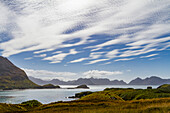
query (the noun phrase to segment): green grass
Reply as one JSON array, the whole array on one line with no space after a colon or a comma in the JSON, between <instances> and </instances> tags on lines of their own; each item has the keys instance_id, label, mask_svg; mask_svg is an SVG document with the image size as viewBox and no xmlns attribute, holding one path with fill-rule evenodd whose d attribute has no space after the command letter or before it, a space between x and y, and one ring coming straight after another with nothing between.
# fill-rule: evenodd
<instances>
[{"instance_id":1,"label":"green grass","mask_svg":"<svg viewBox=\"0 0 170 113\"><path fill-rule=\"evenodd\" d=\"M157 90L159 90L156 92L159 92L170 93L170 84L166 84L159 86Z\"/></svg>"},{"instance_id":2,"label":"green grass","mask_svg":"<svg viewBox=\"0 0 170 113\"><path fill-rule=\"evenodd\" d=\"M28 79L23 77L16 79L11 78L13 77L7 76L0 76L0 89L18 89L33 88L34 88L39 86Z\"/></svg>"},{"instance_id":3,"label":"green grass","mask_svg":"<svg viewBox=\"0 0 170 113\"><path fill-rule=\"evenodd\" d=\"M101 92L96 92L88 95L81 98L79 99L81 100L85 100L88 101L86 100L93 101L105 101L116 100L123 101L123 99L118 96L113 92L107 91L99 91Z\"/></svg>"},{"instance_id":4,"label":"green grass","mask_svg":"<svg viewBox=\"0 0 170 113\"><path fill-rule=\"evenodd\" d=\"M27 109L32 109L38 107L42 105L43 104L36 100L31 100L29 101L23 102L19 105L26 108Z\"/></svg>"},{"instance_id":5,"label":"green grass","mask_svg":"<svg viewBox=\"0 0 170 113\"><path fill-rule=\"evenodd\" d=\"M170 97L169 89L166 87L170 87L169 86L168 84L165 88L164 86L164 90L163 88L153 89L137 89L121 88L123 89L119 88L110 88L110 89L108 88L104 90L104 92L106 91L111 92L115 94L121 98L126 101L129 100L134 100L145 99L160 98Z\"/></svg>"},{"instance_id":6,"label":"green grass","mask_svg":"<svg viewBox=\"0 0 170 113\"><path fill-rule=\"evenodd\" d=\"M170 98L163 98L159 99L150 99L131 101L98 101L100 102L92 101L84 101L78 100L80 101L64 102L59 102L48 104L35 106L31 108L29 106L29 108L20 104L15 105L9 104L0 104L0 109L1 113L6 112L13 112L18 113L22 112L31 113L169 113L170 111Z\"/></svg>"}]
</instances>

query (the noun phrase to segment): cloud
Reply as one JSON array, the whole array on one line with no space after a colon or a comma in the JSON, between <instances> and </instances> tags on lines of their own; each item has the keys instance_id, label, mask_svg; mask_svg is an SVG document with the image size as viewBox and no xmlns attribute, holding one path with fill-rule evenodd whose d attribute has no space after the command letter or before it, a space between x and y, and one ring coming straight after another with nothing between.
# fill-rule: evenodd
<instances>
[{"instance_id":1,"label":"cloud","mask_svg":"<svg viewBox=\"0 0 170 113\"><path fill-rule=\"evenodd\" d=\"M158 57L154 58L150 58L149 60L154 60L160 58Z\"/></svg>"},{"instance_id":2,"label":"cloud","mask_svg":"<svg viewBox=\"0 0 170 113\"><path fill-rule=\"evenodd\" d=\"M116 48L115 50L113 50L107 53L106 56L109 58L114 58L118 56L116 55L120 53L119 52Z\"/></svg>"},{"instance_id":3,"label":"cloud","mask_svg":"<svg viewBox=\"0 0 170 113\"><path fill-rule=\"evenodd\" d=\"M93 60L88 62L90 63L86 63L86 65L90 64L94 64L100 62L110 60L108 59L97 59L99 60Z\"/></svg>"},{"instance_id":4,"label":"cloud","mask_svg":"<svg viewBox=\"0 0 170 113\"><path fill-rule=\"evenodd\" d=\"M91 52L88 58L82 58L71 61L68 63L74 63L81 62L85 60L92 60L94 61L90 61L89 63L86 64L91 64L103 61L105 61L105 59L95 60L92 59L97 59L103 56L102 54L105 52L93 52L92 54Z\"/></svg>"},{"instance_id":5,"label":"cloud","mask_svg":"<svg viewBox=\"0 0 170 113\"><path fill-rule=\"evenodd\" d=\"M46 57L48 55L46 54L42 54L38 55L34 55L34 57Z\"/></svg>"},{"instance_id":6,"label":"cloud","mask_svg":"<svg viewBox=\"0 0 170 113\"><path fill-rule=\"evenodd\" d=\"M10 27L9 25L11 24L12 26L13 21L11 21L13 16L15 15L10 11L10 9L9 8L5 6L5 3L4 5L1 1L0 4L0 17L1 15L0 22L0 33L5 32L7 31L5 30L10 30L9 26ZM0 39L2 38L4 37L0 37ZM14 17L13 19L15 19Z\"/></svg>"},{"instance_id":7,"label":"cloud","mask_svg":"<svg viewBox=\"0 0 170 113\"><path fill-rule=\"evenodd\" d=\"M111 62L107 62L105 63L99 64L101 65L105 65L113 63Z\"/></svg>"},{"instance_id":8,"label":"cloud","mask_svg":"<svg viewBox=\"0 0 170 113\"><path fill-rule=\"evenodd\" d=\"M124 52L120 55L118 56L121 57L125 57L136 56L148 53L155 51L157 51L157 49L153 48L155 49L150 48L146 48L148 47L142 49L136 50L128 50Z\"/></svg>"},{"instance_id":9,"label":"cloud","mask_svg":"<svg viewBox=\"0 0 170 113\"><path fill-rule=\"evenodd\" d=\"M40 70L28 69L24 69L26 68L23 69L29 77L30 76L37 78L40 78L45 80L58 79L66 81L70 80L74 80L80 78L88 78L92 77L99 78L113 78L113 76L117 75L121 75L124 73L120 71L112 71L96 70L91 70L84 72L79 73L67 72L56 72L44 70Z\"/></svg>"},{"instance_id":10,"label":"cloud","mask_svg":"<svg viewBox=\"0 0 170 113\"><path fill-rule=\"evenodd\" d=\"M159 54L151 54L146 56L142 56L139 58L146 58L156 56Z\"/></svg>"},{"instance_id":11,"label":"cloud","mask_svg":"<svg viewBox=\"0 0 170 113\"><path fill-rule=\"evenodd\" d=\"M75 49L71 49L69 53L62 53L49 57L44 58L43 60L47 60L52 61L49 63L60 63L65 57L69 55L73 55L78 53L79 52L75 51Z\"/></svg>"},{"instance_id":12,"label":"cloud","mask_svg":"<svg viewBox=\"0 0 170 113\"><path fill-rule=\"evenodd\" d=\"M117 58L126 59L133 56L140 57L140 55L148 54L153 51L156 52L164 50L170 47L168 42L170 38L167 34L169 34L170 25L168 12L169 14L169 0L156 1L128 0L103 0L96 2L96 0L52 0L54 1L48 0L33 1L25 0L16 0L14 1L0 1L0 12L1 16L0 21L0 33L9 33L11 37L7 40L4 41L3 37L0 37L0 47L2 55L6 57L24 52L30 51L36 54L48 54L45 52L49 52L48 56L42 56L43 60L47 60L51 63L60 63L69 55L77 55L76 51L73 50L82 49L82 53L85 54L89 51L89 56L78 59L75 59L69 63L81 62L85 60L89 62L85 64L92 64L103 61L112 60L114 61ZM95 40L93 36L98 35L103 35L103 34L107 36L103 38L97 37ZM71 49L72 51L66 53L61 49ZM62 51L56 54L54 51ZM111 47L111 49L107 49L107 47ZM79 40L74 42L77 38Z\"/></svg>"},{"instance_id":13,"label":"cloud","mask_svg":"<svg viewBox=\"0 0 170 113\"><path fill-rule=\"evenodd\" d=\"M24 58L24 60L30 60L34 58L31 57L26 57L28 58Z\"/></svg>"},{"instance_id":14,"label":"cloud","mask_svg":"<svg viewBox=\"0 0 170 113\"><path fill-rule=\"evenodd\" d=\"M120 59L114 60L115 62L120 61L124 61L133 60L135 58L124 58Z\"/></svg>"},{"instance_id":15,"label":"cloud","mask_svg":"<svg viewBox=\"0 0 170 113\"><path fill-rule=\"evenodd\" d=\"M74 63L81 62L88 59L89 58L79 58L81 59L77 59L69 62L70 63Z\"/></svg>"},{"instance_id":16,"label":"cloud","mask_svg":"<svg viewBox=\"0 0 170 113\"><path fill-rule=\"evenodd\" d=\"M95 77L100 78L102 77L103 79L103 77L106 78L109 76L120 75L124 73L120 71L106 71L94 70L91 70L84 72L83 75L88 78L93 77L97 78Z\"/></svg>"},{"instance_id":17,"label":"cloud","mask_svg":"<svg viewBox=\"0 0 170 113\"><path fill-rule=\"evenodd\" d=\"M32 76L37 78L46 79L55 79L55 78L63 80L70 80L75 78L77 74L72 72L56 72L44 70L39 70L27 69L23 69L26 73L28 76Z\"/></svg>"}]
</instances>

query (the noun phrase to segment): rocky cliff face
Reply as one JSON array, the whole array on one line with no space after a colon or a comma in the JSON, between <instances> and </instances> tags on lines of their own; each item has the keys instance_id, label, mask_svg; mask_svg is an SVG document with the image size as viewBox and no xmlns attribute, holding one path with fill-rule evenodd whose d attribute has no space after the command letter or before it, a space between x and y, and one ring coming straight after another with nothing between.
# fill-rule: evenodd
<instances>
[{"instance_id":1,"label":"rocky cliff face","mask_svg":"<svg viewBox=\"0 0 170 113\"><path fill-rule=\"evenodd\" d=\"M17 67L6 58L0 56L0 89L12 89L27 88L32 88L37 86L36 84L29 80L25 72L21 69Z\"/></svg>"}]
</instances>

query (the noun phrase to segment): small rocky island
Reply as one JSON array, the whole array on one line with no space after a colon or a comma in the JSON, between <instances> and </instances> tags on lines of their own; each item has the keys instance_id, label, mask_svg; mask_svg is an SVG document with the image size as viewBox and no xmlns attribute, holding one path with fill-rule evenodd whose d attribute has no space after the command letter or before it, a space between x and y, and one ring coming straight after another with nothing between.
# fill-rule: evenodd
<instances>
[{"instance_id":1,"label":"small rocky island","mask_svg":"<svg viewBox=\"0 0 170 113\"><path fill-rule=\"evenodd\" d=\"M80 88L84 89L88 89L90 88L86 85L78 85L80 86L69 88L66 89L80 89Z\"/></svg>"}]
</instances>

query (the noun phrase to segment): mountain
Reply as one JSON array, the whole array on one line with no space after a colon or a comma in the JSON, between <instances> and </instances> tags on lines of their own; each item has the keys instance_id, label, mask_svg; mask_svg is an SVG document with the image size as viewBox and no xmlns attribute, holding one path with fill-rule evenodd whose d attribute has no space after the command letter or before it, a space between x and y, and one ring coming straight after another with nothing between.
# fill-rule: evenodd
<instances>
[{"instance_id":1,"label":"mountain","mask_svg":"<svg viewBox=\"0 0 170 113\"><path fill-rule=\"evenodd\" d=\"M112 81L106 78L92 78L94 77L88 78L80 78L76 80L68 81L63 81L58 79L54 79L49 81L46 81L36 78L30 76L30 77L28 78L37 84L42 85L48 84L59 85L80 85L84 84L89 85L155 85L170 84L170 79L163 79L159 77L153 76L143 79L139 78L139 77L129 82L128 84L122 80L118 81L120 80L112 80Z\"/></svg>"},{"instance_id":2,"label":"mountain","mask_svg":"<svg viewBox=\"0 0 170 113\"><path fill-rule=\"evenodd\" d=\"M30 88L37 87L38 85L29 80L25 72L21 69L17 67L11 62L8 59L1 56L0 57L0 89L15 89L26 88Z\"/></svg>"},{"instance_id":3,"label":"mountain","mask_svg":"<svg viewBox=\"0 0 170 113\"><path fill-rule=\"evenodd\" d=\"M49 81L45 80L44 80L30 76L27 77L33 82L39 85L51 84L56 85L67 85L67 83L58 79L53 79Z\"/></svg>"},{"instance_id":4,"label":"mountain","mask_svg":"<svg viewBox=\"0 0 170 113\"><path fill-rule=\"evenodd\" d=\"M112 82L111 86L112 85L127 85L127 83L122 80L118 81L120 80L114 80L110 82Z\"/></svg>"},{"instance_id":5,"label":"mountain","mask_svg":"<svg viewBox=\"0 0 170 113\"><path fill-rule=\"evenodd\" d=\"M130 82L129 81L129 85L159 85L166 84L170 84L170 79L163 79L159 77L153 76L152 77L143 79L139 78L139 77L135 79Z\"/></svg>"},{"instance_id":6,"label":"mountain","mask_svg":"<svg viewBox=\"0 0 170 113\"><path fill-rule=\"evenodd\" d=\"M78 79L73 81L69 81L67 82L73 85L79 85L83 84L90 85L95 85L95 83L93 83L90 79L86 78L80 78Z\"/></svg>"},{"instance_id":7,"label":"mountain","mask_svg":"<svg viewBox=\"0 0 170 113\"><path fill-rule=\"evenodd\" d=\"M49 81L46 81L36 78L30 76L29 79L36 83L40 85L48 84L59 85L80 85L84 84L89 85L126 85L126 84L123 80L119 81L118 80L110 81L109 79L103 78L105 79L101 78L92 78L94 77L90 78L80 78L76 80L69 81L65 82L67 81L62 81L58 79L54 79Z\"/></svg>"},{"instance_id":8,"label":"mountain","mask_svg":"<svg viewBox=\"0 0 170 113\"><path fill-rule=\"evenodd\" d=\"M116 80L110 81L109 79L105 78L93 78L93 77L89 79L96 85L126 85L126 83L122 80L120 81Z\"/></svg>"},{"instance_id":9,"label":"mountain","mask_svg":"<svg viewBox=\"0 0 170 113\"><path fill-rule=\"evenodd\" d=\"M50 84L49 83L49 81L45 81L38 78L35 78L31 76L28 76L28 77L32 82L37 83L40 85Z\"/></svg>"},{"instance_id":10,"label":"mountain","mask_svg":"<svg viewBox=\"0 0 170 113\"><path fill-rule=\"evenodd\" d=\"M142 79L138 77L138 78L135 79L129 82L129 85L138 85L144 81Z\"/></svg>"},{"instance_id":11,"label":"mountain","mask_svg":"<svg viewBox=\"0 0 170 113\"><path fill-rule=\"evenodd\" d=\"M67 83L67 82L59 80L60 79L54 79L50 81L50 84L59 85L66 85Z\"/></svg>"}]
</instances>

